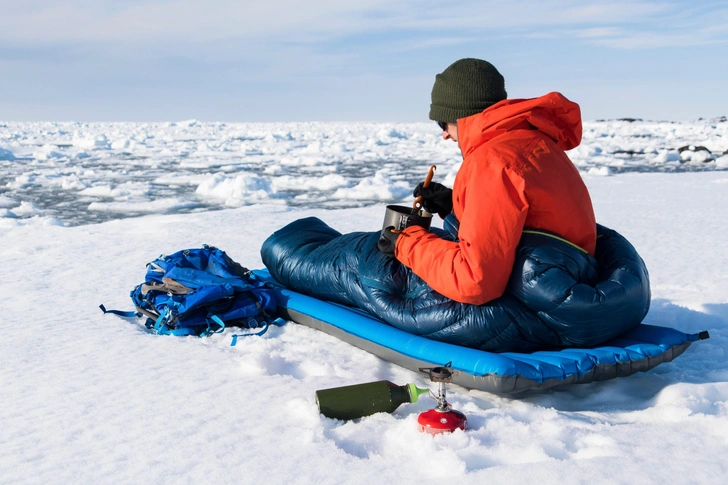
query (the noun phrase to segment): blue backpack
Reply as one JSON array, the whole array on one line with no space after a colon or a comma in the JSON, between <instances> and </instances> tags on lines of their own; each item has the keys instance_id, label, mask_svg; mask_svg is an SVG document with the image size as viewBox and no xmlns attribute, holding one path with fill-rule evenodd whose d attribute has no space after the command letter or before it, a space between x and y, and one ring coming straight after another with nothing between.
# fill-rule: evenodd
<instances>
[{"instance_id":1,"label":"blue backpack","mask_svg":"<svg viewBox=\"0 0 728 485\"><path fill-rule=\"evenodd\" d=\"M100 307L104 313L113 313L124 317L147 316L145 326L158 334L182 336L189 335L206 336L221 332L227 327L262 328L258 333L242 335L263 335L270 324L283 325L284 320L274 317L277 305L274 291L250 271L231 259L223 250L204 245L201 249L182 250L168 256L163 255L148 264L144 282L131 291L130 296L138 312L123 312ZM234 335L231 346L235 344L239 335Z\"/></svg>"}]
</instances>

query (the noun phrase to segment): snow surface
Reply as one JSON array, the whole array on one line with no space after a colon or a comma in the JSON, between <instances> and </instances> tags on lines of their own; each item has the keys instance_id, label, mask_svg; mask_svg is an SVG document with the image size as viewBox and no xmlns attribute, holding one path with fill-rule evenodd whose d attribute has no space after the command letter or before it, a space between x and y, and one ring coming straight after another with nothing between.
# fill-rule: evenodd
<instances>
[{"instance_id":1,"label":"snow surface","mask_svg":"<svg viewBox=\"0 0 728 485\"><path fill-rule=\"evenodd\" d=\"M630 377L509 399L452 385L449 401L468 416L470 430L434 438L416 431L417 414L435 405L429 398L399 408L393 415L381 414L346 423L323 418L317 411L313 394L319 389L384 379L426 387L424 378L317 331L291 323L230 347L231 331L205 339L153 336L138 322L101 314L98 305L129 310L129 291L144 278L145 264L161 254L212 243L249 268L261 267L259 249L266 236L298 217L318 216L340 231L378 230L386 203L375 197L406 199L404 184L414 185L430 161L442 166L435 180L451 180L457 167L457 153L415 125L326 125L330 138L313 137L320 125L302 125L300 131L253 124L244 129L190 121L153 130L140 124L108 125L102 130L79 124L26 124L6 124L0 144L18 159L2 166L5 183L0 184L1 291L0 344L0 484L181 483L307 484L414 483L463 484L724 483L728 472L728 266L727 239L728 173L720 171L677 173L618 173L584 174L600 222L621 232L637 247L650 269L654 301L646 323L671 326L687 332L710 331L711 339L696 343L675 361ZM600 149L608 154L620 139L667 147L670 126L681 143L706 146L715 154L726 139L710 135L710 123L682 125L603 122L617 130ZM241 140L227 142L278 154L249 156L264 169L259 174L233 170L221 176L220 148L236 132ZM169 162L119 160L115 152L121 138L156 153L169 147ZM221 201L190 212L188 195L149 195L155 179L162 186L178 185ZM309 194L298 206L282 196L299 177L303 186L324 195ZM97 224L81 223L88 210L114 212L116 219ZM66 202L76 209L57 210L48 201L51 193L75 192ZM188 130L210 131L211 140L183 142ZM65 153L64 158L30 159L36 151ZM198 151L204 142L210 155L179 157L182 150ZM233 166L248 157L239 150L227 162ZM415 161L401 169L388 158ZM324 160L349 160L357 169L348 173L344 163ZM58 149L39 150L53 141ZM79 147L89 156L75 159ZM586 154L576 164L588 167ZM169 212L130 218L144 212ZM644 133L634 140L623 133Z\"/></svg>"}]
</instances>

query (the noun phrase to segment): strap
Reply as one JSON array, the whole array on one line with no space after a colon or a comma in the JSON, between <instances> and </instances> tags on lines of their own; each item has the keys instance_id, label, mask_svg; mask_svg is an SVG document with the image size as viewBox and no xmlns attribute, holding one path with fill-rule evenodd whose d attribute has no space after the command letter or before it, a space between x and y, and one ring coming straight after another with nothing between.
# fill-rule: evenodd
<instances>
[{"instance_id":1,"label":"strap","mask_svg":"<svg viewBox=\"0 0 728 485\"><path fill-rule=\"evenodd\" d=\"M233 334L232 339L231 346L235 346L237 342L238 337L256 336L260 336L265 334L271 324L278 326L282 326L286 324L286 320L279 317L271 320L270 318L264 320L263 323L262 330L256 333L240 334Z\"/></svg>"},{"instance_id":2,"label":"strap","mask_svg":"<svg viewBox=\"0 0 728 485\"><path fill-rule=\"evenodd\" d=\"M169 333L167 326L163 324L164 319L168 313L169 309L165 308L156 320L153 326L154 330L158 333ZM164 325L164 329L162 328Z\"/></svg>"},{"instance_id":3,"label":"strap","mask_svg":"<svg viewBox=\"0 0 728 485\"><path fill-rule=\"evenodd\" d=\"M265 321L261 331L257 332L258 333L238 334L233 334L232 339L231 346L235 346L237 342L238 337L256 336L260 336L264 334L265 334L269 327L268 323L266 322Z\"/></svg>"},{"instance_id":4,"label":"strap","mask_svg":"<svg viewBox=\"0 0 728 485\"><path fill-rule=\"evenodd\" d=\"M197 335L197 334L194 328L186 327L171 329L165 325L163 325L161 335L185 336L192 335Z\"/></svg>"},{"instance_id":5,"label":"strap","mask_svg":"<svg viewBox=\"0 0 728 485\"><path fill-rule=\"evenodd\" d=\"M187 327L171 328L164 322L165 318L169 312L169 308L165 308L163 312L159 316L154 323L152 327L158 335L168 335L179 336L196 335L197 331L193 328Z\"/></svg>"},{"instance_id":6,"label":"strap","mask_svg":"<svg viewBox=\"0 0 728 485\"><path fill-rule=\"evenodd\" d=\"M103 304L98 306L102 311L105 314L109 313L117 315L126 318L139 317L143 316L140 313L132 311L107 310Z\"/></svg>"},{"instance_id":7,"label":"strap","mask_svg":"<svg viewBox=\"0 0 728 485\"><path fill-rule=\"evenodd\" d=\"M170 311L168 306L156 319L150 327L154 329L155 333L162 335L172 335L177 336L198 335L198 327L200 326L171 328L165 323L165 320ZM200 333L199 334L202 337L211 335L216 333L220 333L224 331L226 327L222 319L215 315L211 315L208 317L212 322L207 323L207 329ZM211 323L217 324L220 328L216 330L212 330Z\"/></svg>"},{"instance_id":8,"label":"strap","mask_svg":"<svg viewBox=\"0 0 728 485\"><path fill-rule=\"evenodd\" d=\"M550 232L542 230L529 229L525 228L522 232L525 234L531 234L549 237L567 244L583 253L588 253L586 250L575 244L560 236Z\"/></svg>"},{"instance_id":9,"label":"strap","mask_svg":"<svg viewBox=\"0 0 728 485\"><path fill-rule=\"evenodd\" d=\"M164 274L166 270L159 265L154 262L151 262L146 265L149 267L151 267L149 271ZM165 255L161 255L156 259L160 259L164 260L165 259Z\"/></svg>"},{"instance_id":10,"label":"strap","mask_svg":"<svg viewBox=\"0 0 728 485\"><path fill-rule=\"evenodd\" d=\"M709 332L707 331L702 331L697 334L688 334L688 341L693 342L710 338Z\"/></svg>"},{"instance_id":11,"label":"strap","mask_svg":"<svg viewBox=\"0 0 728 485\"><path fill-rule=\"evenodd\" d=\"M202 332L200 336L209 336L216 333L220 333L224 331L226 327L222 319L215 315L210 315L209 317L212 321L221 327L215 331L211 331L210 325L208 322L207 331Z\"/></svg>"}]
</instances>

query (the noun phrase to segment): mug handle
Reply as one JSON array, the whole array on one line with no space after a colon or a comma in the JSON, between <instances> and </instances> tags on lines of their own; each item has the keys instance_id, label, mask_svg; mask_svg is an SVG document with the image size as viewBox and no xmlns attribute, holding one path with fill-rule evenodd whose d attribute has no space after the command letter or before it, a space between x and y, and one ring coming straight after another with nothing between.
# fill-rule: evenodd
<instances>
[{"instance_id":1,"label":"mug handle","mask_svg":"<svg viewBox=\"0 0 728 485\"><path fill-rule=\"evenodd\" d=\"M436 170L436 165L431 165L429 169L428 173L423 184L423 187L428 187L434 175L434 171ZM415 200L413 204L413 208L417 210L422 210L423 206L422 202L423 198L420 194Z\"/></svg>"}]
</instances>

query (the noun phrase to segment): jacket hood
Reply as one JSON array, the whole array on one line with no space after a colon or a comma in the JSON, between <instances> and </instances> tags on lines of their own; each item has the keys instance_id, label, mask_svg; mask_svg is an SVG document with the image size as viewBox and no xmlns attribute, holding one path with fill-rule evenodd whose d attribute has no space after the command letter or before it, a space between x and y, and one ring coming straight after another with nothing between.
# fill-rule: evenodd
<instances>
[{"instance_id":1,"label":"jacket hood","mask_svg":"<svg viewBox=\"0 0 728 485\"><path fill-rule=\"evenodd\" d=\"M527 99L506 99L475 115L458 120L458 138L460 147L464 156L487 141L501 134L517 129L535 129L553 139L562 150L571 150L580 144L582 136L582 125L579 105L569 100L558 92L553 92L537 98Z\"/></svg>"}]
</instances>

